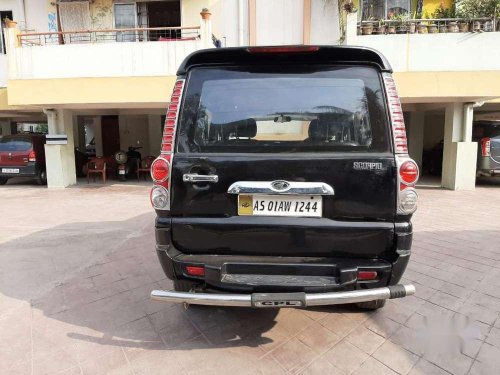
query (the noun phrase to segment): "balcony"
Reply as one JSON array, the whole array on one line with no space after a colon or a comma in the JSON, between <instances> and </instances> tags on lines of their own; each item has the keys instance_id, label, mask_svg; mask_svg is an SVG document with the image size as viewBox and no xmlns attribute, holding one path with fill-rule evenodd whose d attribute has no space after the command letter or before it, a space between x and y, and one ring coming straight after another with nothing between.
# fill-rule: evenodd
<instances>
[{"instance_id":1,"label":"balcony","mask_svg":"<svg viewBox=\"0 0 500 375\"><path fill-rule=\"evenodd\" d=\"M94 77L106 77L165 76L174 75L178 66L187 55L203 47L199 26L197 27L158 28L94 30L67 32L33 33L17 34L17 41L18 47L12 50L9 57L9 79L40 79Z\"/></svg>"},{"instance_id":2,"label":"balcony","mask_svg":"<svg viewBox=\"0 0 500 375\"><path fill-rule=\"evenodd\" d=\"M142 108L147 107L162 108L168 100L168 94L174 82L177 68L186 56L199 49L215 47L209 20L202 20L200 26L95 30L37 33L21 33L16 29L8 29L8 104L30 106L40 108L56 105L84 106L94 104L100 108Z\"/></svg>"}]
</instances>

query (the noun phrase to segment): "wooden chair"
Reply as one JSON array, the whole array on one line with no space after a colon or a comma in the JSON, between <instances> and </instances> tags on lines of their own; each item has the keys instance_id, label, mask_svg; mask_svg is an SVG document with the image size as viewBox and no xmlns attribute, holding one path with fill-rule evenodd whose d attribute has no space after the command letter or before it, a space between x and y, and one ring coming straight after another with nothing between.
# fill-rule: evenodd
<instances>
[{"instance_id":1,"label":"wooden chair","mask_svg":"<svg viewBox=\"0 0 500 375\"><path fill-rule=\"evenodd\" d=\"M142 161L137 160L137 178L139 181L141 173L146 173L144 180L147 180L147 176L148 174L149 176L150 172L151 165L156 158L153 156L147 156L142 159Z\"/></svg>"},{"instance_id":2,"label":"wooden chair","mask_svg":"<svg viewBox=\"0 0 500 375\"><path fill-rule=\"evenodd\" d=\"M101 174L103 183L106 183L106 162L104 158L100 157L94 157L96 158L91 158L87 164L87 179L89 184L90 182L90 175L92 174L94 179L94 183L96 180L95 175L97 174Z\"/></svg>"}]
</instances>

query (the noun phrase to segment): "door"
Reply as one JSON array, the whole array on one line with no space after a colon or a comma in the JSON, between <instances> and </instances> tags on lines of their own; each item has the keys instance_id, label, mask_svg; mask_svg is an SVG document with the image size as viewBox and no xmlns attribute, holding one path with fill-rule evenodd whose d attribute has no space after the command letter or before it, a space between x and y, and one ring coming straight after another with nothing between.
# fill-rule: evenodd
<instances>
[{"instance_id":1,"label":"door","mask_svg":"<svg viewBox=\"0 0 500 375\"><path fill-rule=\"evenodd\" d=\"M135 29L137 24L137 12L135 3L126 3L122 4L114 4L114 24L116 29ZM138 34L133 30L128 30L121 32L117 32L116 36L118 42L125 42L136 41Z\"/></svg>"},{"instance_id":2,"label":"door","mask_svg":"<svg viewBox=\"0 0 500 375\"><path fill-rule=\"evenodd\" d=\"M101 121L102 132L103 152L103 156L110 156L120 150L119 120L118 116L102 116Z\"/></svg>"},{"instance_id":3,"label":"door","mask_svg":"<svg viewBox=\"0 0 500 375\"><path fill-rule=\"evenodd\" d=\"M195 68L189 73L177 136L177 146L172 169L171 194L172 238L174 246L184 253L237 254L296 256L344 256L375 257L392 248L396 195L396 171L379 71L370 67L266 67ZM209 175L211 182L193 182L188 178L194 175ZM268 213L260 210L263 201Z\"/></svg>"}]
</instances>

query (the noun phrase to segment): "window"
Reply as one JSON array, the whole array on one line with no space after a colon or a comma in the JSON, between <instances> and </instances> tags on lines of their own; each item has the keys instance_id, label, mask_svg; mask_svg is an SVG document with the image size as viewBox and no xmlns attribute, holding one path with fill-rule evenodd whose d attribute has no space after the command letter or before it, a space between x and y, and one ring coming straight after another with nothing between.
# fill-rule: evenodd
<instances>
[{"instance_id":1,"label":"window","mask_svg":"<svg viewBox=\"0 0 500 375\"><path fill-rule=\"evenodd\" d=\"M114 23L116 29L131 29L136 28L137 12L135 3L125 3L121 4L114 4ZM136 41L136 33L133 31L125 31L117 33L117 41L121 42L128 41Z\"/></svg>"},{"instance_id":2,"label":"window","mask_svg":"<svg viewBox=\"0 0 500 375\"><path fill-rule=\"evenodd\" d=\"M7 137L0 138L0 151L6 152L13 151L26 151L31 149L32 145L31 140L28 138L13 138L6 136Z\"/></svg>"},{"instance_id":3,"label":"window","mask_svg":"<svg viewBox=\"0 0 500 375\"><path fill-rule=\"evenodd\" d=\"M179 151L204 152L250 152L341 151L388 150L383 100L378 73L374 68L345 67L340 68L327 68L310 72L284 73L241 71L233 69L199 68L191 70L185 102L182 109L179 137Z\"/></svg>"},{"instance_id":4,"label":"window","mask_svg":"<svg viewBox=\"0 0 500 375\"><path fill-rule=\"evenodd\" d=\"M362 0L362 20L386 19L390 19L397 15L406 14L410 14L410 0Z\"/></svg>"}]
</instances>

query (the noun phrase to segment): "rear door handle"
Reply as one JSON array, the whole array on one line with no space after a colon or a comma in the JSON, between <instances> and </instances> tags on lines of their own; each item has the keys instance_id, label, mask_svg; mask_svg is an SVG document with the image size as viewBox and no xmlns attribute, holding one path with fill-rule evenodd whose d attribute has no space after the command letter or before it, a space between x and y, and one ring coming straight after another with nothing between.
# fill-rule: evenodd
<instances>
[{"instance_id":1,"label":"rear door handle","mask_svg":"<svg viewBox=\"0 0 500 375\"><path fill-rule=\"evenodd\" d=\"M202 182L217 183L218 181L218 175L209 175L189 174L184 174L183 177L183 181L185 182L198 183Z\"/></svg>"}]
</instances>

